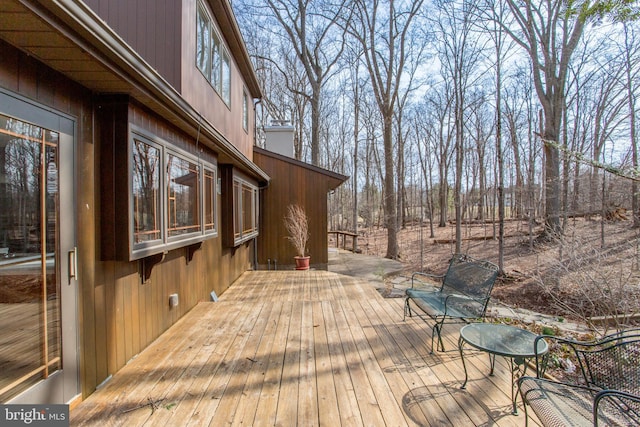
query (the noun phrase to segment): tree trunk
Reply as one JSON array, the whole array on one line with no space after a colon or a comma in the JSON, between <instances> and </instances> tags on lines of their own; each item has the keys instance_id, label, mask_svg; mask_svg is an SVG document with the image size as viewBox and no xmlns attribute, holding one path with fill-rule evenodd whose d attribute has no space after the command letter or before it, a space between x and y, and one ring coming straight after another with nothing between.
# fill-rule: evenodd
<instances>
[{"instance_id":1,"label":"tree trunk","mask_svg":"<svg viewBox=\"0 0 640 427\"><path fill-rule=\"evenodd\" d=\"M398 259L397 224L396 201L396 195L394 178L393 143L392 135L393 135L392 113L385 115L384 120L383 140L384 150L384 215L385 219L384 223L387 230L387 245L386 258L394 259Z\"/></svg>"},{"instance_id":2,"label":"tree trunk","mask_svg":"<svg viewBox=\"0 0 640 427\"><path fill-rule=\"evenodd\" d=\"M557 135L555 131L547 127L543 135L545 140L544 145L545 167L545 231L548 237L559 236L562 232L560 218L561 207L560 166L560 154L558 148L553 144L557 141ZM545 141L553 141L554 143L550 143Z\"/></svg>"}]
</instances>

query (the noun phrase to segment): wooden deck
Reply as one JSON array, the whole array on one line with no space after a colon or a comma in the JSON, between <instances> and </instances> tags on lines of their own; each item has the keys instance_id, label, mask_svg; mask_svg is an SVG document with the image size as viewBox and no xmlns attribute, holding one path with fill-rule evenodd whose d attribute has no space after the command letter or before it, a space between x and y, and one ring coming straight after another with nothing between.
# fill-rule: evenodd
<instances>
[{"instance_id":1,"label":"wooden deck","mask_svg":"<svg viewBox=\"0 0 640 427\"><path fill-rule=\"evenodd\" d=\"M266 425L431 426L524 426L525 415L511 416L509 369L503 359L498 358L495 377L488 377L488 355L468 351L469 382L465 391L460 389L464 374L456 345L459 332L455 325L444 326L446 353L429 354L430 328L417 318L402 320L402 299L383 299L371 284L358 279L324 271L293 272L277 271L246 272L216 303L202 302L122 369L104 386L71 411L71 425L122 426L217 426L225 424L256 426Z\"/></svg>"}]
</instances>

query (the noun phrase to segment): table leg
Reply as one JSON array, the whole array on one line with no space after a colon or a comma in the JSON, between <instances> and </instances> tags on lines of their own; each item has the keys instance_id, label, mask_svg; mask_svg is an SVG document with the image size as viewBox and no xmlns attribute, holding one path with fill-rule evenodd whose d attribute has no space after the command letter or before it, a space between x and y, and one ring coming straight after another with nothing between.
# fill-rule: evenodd
<instances>
[{"instance_id":1,"label":"table leg","mask_svg":"<svg viewBox=\"0 0 640 427\"><path fill-rule=\"evenodd\" d=\"M492 353L488 353L490 361L490 371L489 376L493 376L494 375L495 361L496 355Z\"/></svg>"},{"instance_id":2,"label":"table leg","mask_svg":"<svg viewBox=\"0 0 640 427\"><path fill-rule=\"evenodd\" d=\"M463 351L464 340L463 340L461 336L458 341L458 345L459 351L461 358L465 374L465 379L461 387L461 389L465 389L467 384L468 376L466 365L464 358Z\"/></svg>"}]
</instances>

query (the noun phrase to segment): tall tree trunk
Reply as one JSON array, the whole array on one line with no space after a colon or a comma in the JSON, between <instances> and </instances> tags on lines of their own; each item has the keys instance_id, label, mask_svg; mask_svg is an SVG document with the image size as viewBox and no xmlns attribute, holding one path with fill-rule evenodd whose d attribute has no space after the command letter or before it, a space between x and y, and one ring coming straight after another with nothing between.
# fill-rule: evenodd
<instances>
[{"instance_id":1,"label":"tall tree trunk","mask_svg":"<svg viewBox=\"0 0 640 427\"><path fill-rule=\"evenodd\" d=\"M383 138L384 154L384 215L385 219L384 223L387 230L387 245L386 258L397 259L399 251L397 237L397 224L396 195L394 177L393 140L393 131L392 114L387 114L384 118Z\"/></svg>"},{"instance_id":2,"label":"tall tree trunk","mask_svg":"<svg viewBox=\"0 0 640 427\"><path fill-rule=\"evenodd\" d=\"M545 166L545 230L547 235L551 237L561 235L562 230L560 218L561 208L561 189L560 184L561 180L560 171L560 152L556 146L558 139L558 135L553 124L545 123L545 129L543 135L544 140L543 147ZM549 121L545 116L545 122Z\"/></svg>"},{"instance_id":3,"label":"tall tree trunk","mask_svg":"<svg viewBox=\"0 0 640 427\"><path fill-rule=\"evenodd\" d=\"M504 162L502 146L502 97L501 93L502 87L501 68L502 34L500 30L497 30L496 39L496 136L496 149L498 172L497 180L498 224L498 262L499 272L502 274L504 270L504 228L505 212L504 189Z\"/></svg>"},{"instance_id":4,"label":"tall tree trunk","mask_svg":"<svg viewBox=\"0 0 640 427\"><path fill-rule=\"evenodd\" d=\"M312 90L312 95L310 100L311 108L311 163L316 166L320 166L320 122L321 116L320 112L321 104L321 83L311 82Z\"/></svg>"},{"instance_id":5,"label":"tall tree trunk","mask_svg":"<svg viewBox=\"0 0 640 427\"><path fill-rule=\"evenodd\" d=\"M353 134L354 141L353 164L353 176L351 177L353 184L353 211L352 215L353 225L353 232L358 235L358 168L359 124L359 114L360 106L357 67L356 69L356 79L354 87L354 136ZM354 239L354 252L358 252L357 239Z\"/></svg>"}]
</instances>

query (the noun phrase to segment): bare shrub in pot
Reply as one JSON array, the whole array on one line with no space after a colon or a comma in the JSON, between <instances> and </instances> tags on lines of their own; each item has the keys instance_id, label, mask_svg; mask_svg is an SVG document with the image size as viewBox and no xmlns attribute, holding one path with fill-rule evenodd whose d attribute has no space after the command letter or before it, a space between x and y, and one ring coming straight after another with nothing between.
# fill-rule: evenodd
<instances>
[{"instance_id":1,"label":"bare shrub in pot","mask_svg":"<svg viewBox=\"0 0 640 427\"><path fill-rule=\"evenodd\" d=\"M287 213L284 219L285 227L288 234L287 238L295 249L298 255L296 258L296 263L298 263L298 258L306 258L306 268L308 268L308 257L306 255L306 247L309 239L308 218L303 208L296 204L290 204L287 209ZM298 269L305 269L303 268L297 268Z\"/></svg>"}]
</instances>

